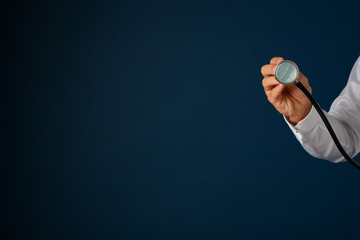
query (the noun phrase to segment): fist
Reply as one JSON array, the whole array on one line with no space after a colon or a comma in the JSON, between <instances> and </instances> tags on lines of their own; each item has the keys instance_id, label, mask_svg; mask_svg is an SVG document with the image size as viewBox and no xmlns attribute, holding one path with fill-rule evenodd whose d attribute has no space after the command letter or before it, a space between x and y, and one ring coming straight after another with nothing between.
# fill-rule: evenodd
<instances>
[{"instance_id":1,"label":"fist","mask_svg":"<svg viewBox=\"0 0 360 240\"><path fill-rule=\"evenodd\" d=\"M274 74L275 66L279 63L284 60L282 57L275 57L271 59L270 64L265 65L261 67L261 72L263 76L262 84L266 95L268 100L275 108L278 112L288 117L289 122L294 125L306 117L309 113L311 109L312 105L311 103L305 95L297 86L293 84L285 85L279 83L275 78ZM300 81L311 94L311 88L306 77L300 72L299 74L298 81Z\"/></svg>"}]
</instances>

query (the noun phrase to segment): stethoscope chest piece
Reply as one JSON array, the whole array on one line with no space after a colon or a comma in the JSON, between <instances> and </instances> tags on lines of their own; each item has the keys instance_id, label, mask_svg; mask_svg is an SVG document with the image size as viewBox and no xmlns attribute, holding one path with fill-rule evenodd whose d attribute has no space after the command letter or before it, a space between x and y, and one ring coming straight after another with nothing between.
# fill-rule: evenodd
<instances>
[{"instance_id":1,"label":"stethoscope chest piece","mask_svg":"<svg viewBox=\"0 0 360 240\"><path fill-rule=\"evenodd\" d=\"M299 74L299 69L295 63L291 61L287 60L284 60L276 65L274 73L276 80L282 84L290 84L296 82L298 78Z\"/></svg>"}]
</instances>

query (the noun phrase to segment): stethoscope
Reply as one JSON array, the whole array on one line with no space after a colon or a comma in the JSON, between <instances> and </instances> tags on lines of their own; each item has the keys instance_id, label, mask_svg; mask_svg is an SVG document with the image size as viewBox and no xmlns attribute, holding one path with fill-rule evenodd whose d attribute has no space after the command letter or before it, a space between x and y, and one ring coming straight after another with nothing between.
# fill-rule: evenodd
<instances>
[{"instance_id":1,"label":"stethoscope","mask_svg":"<svg viewBox=\"0 0 360 240\"><path fill-rule=\"evenodd\" d=\"M279 83L287 85L293 83L305 94L312 104L320 116L328 130L331 136L337 147L346 160L350 163L356 168L360 169L360 164L353 160L346 152L339 141L334 131L325 115L318 104L312 96L298 79L299 75L299 69L297 65L293 62L289 60L284 60L276 65L274 72L274 76Z\"/></svg>"}]
</instances>

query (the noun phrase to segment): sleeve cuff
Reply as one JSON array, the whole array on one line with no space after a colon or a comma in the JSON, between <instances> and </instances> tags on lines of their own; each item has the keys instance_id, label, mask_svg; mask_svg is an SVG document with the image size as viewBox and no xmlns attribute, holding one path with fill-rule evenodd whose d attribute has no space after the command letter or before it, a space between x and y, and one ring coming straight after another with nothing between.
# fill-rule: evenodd
<instances>
[{"instance_id":1,"label":"sleeve cuff","mask_svg":"<svg viewBox=\"0 0 360 240\"><path fill-rule=\"evenodd\" d=\"M307 132L311 130L317 125L320 120L321 122L321 118L314 107L313 105L308 115L302 120L298 122L295 126L293 125L289 122L287 117L285 115L284 118L285 120L291 129L297 132Z\"/></svg>"}]
</instances>

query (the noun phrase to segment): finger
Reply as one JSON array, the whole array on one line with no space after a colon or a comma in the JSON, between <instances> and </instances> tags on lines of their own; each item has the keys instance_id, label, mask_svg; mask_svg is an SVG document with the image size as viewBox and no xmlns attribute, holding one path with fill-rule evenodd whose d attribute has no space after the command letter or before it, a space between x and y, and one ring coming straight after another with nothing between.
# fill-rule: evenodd
<instances>
[{"instance_id":1,"label":"finger","mask_svg":"<svg viewBox=\"0 0 360 240\"><path fill-rule=\"evenodd\" d=\"M281 57L273 57L270 62L270 64L277 64L285 59Z\"/></svg>"},{"instance_id":2,"label":"finger","mask_svg":"<svg viewBox=\"0 0 360 240\"><path fill-rule=\"evenodd\" d=\"M300 71L299 73L298 80L302 82L303 84L307 78L306 79L305 75L303 75Z\"/></svg>"},{"instance_id":3,"label":"finger","mask_svg":"<svg viewBox=\"0 0 360 240\"><path fill-rule=\"evenodd\" d=\"M263 79L262 84L264 88L265 91L269 91L273 89L275 87L280 84L275 78L274 76L270 76L272 77L267 77Z\"/></svg>"},{"instance_id":4,"label":"finger","mask_svg":"<svg viewBox=\"0 0 360 240\"><path fill-rule=\"evenodd\" d=\"M273 88L268 96L270 102L274 103L275 102L276 102L281 98L283 90L285 89L285 85L281 84L279 84L279 85Z\"/></svg>"},{"instance_id":5,"label":"finger","mask_svg":"<svg viewBox=\"0 0 360 240\"><path fill-rule=\"evenodd\" d=\"M274 75L274 73L275 65L273 64L270 64L262 66L261 71L261 72L264 77L268 77Z\"/></svg>"},{"instance_id":6,"label":"finger","mask_svg":"<svg viewBox=\"0 0 360 240\"><path fill-rule=\"evenodd\" d=\"M312 91L310 85L309 85L307 77L300 72L299 73L298 81L300 81L311 94Z\"/></svg>"}]
</instances>

